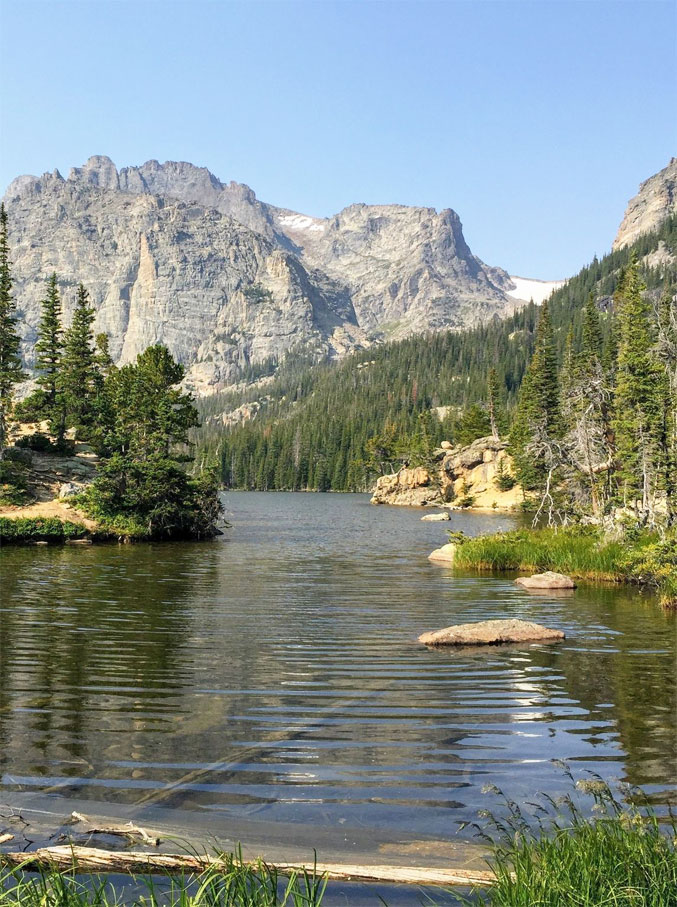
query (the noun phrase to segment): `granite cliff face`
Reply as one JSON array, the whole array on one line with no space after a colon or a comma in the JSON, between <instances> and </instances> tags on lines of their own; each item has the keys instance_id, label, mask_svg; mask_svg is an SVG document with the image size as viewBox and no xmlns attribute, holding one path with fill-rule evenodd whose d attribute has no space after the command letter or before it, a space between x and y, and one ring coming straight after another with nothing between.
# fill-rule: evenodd
<instances>
[{"instance_id":1,"label":"granite cliff face","mask_svg":"<svg viewBox=\"0 0 677 907\"><path fill-rule=\"evenodd\" d=\"M15 289L28 364L38 322L45 279L54 270L60 277L67 319L79 280L87 286L97 313L95 330L108 332L115 360L126 363L150 343L163 342L187 367L189 384L204 393L235 382L246 366L302 346L337 357L382 337L400 337L413 332L465 326L515 308L514 286L505 270L487 267L467 247L456 212L394 205L380 206L353 205L331 218L317 219L264 204L247 185L223 183L207 170L185 163L150 161L141 166L118 169L108 157L96 156L64 178L57 171L40 177L20 176L9 186L4 199L9 215Z\"/></svg>"},{"instance_id":2,"label":"granite cliff face","mask_svg":"<svg viewBox=\"0 0 677 907\"><path fill-rule=\"evenodd\" d=\"M655 229L672 214L677 213L677 158L673 157L667 167L640 184L639 193L630 200L613 245L614 250L625 247L633 242L641 235Z\"/></svg>"}]
</instances>

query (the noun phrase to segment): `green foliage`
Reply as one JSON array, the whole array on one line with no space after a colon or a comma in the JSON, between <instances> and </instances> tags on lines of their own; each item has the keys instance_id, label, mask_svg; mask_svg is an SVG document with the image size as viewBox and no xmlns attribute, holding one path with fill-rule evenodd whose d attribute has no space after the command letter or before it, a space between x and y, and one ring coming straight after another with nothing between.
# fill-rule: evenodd
<instances>
[{"instance_id":1,"label":"green foliage","mask_svg":"<svg viewBox=\"0 0 677 907\"><path fill-rule=\"evenodd\" d=\"M59 391L68 426L75 428L77 434L84 437L94 421L94 401L97 390L97 364L92 329L95 313L89 302L89 293L81 283L78 288L75 308L71 324L65 334L63 354L60 365L60 373L58 377Z\"/></svg>"},{"instance_id":2,"label":"green foliage","mask_svg":"<svg viewBox=\"0 0 677 907\"><path fill-rule=\"evenodd\" d=\"M259 284L254 284L243 289L243 294L248 301L256 304L264 302L273 302L273 297L271 291L266 289Z\"/></svg>"},{"instance_id":3,"label":"green foliage","mask_svg":"<svg viewBox=\"0 0 677 907\"><path fill-rule=\"evenodd\" d=\"M669 392L665 374L653 351L655 340L650 304L643 292L645 288L641 280L637 259L633 258L623 275L616 294L619 331L619 343L616 375L614 423L619 497L623 504L635 506L641 521L647 522L655 490L655 483L660 470L663 451L660 441L662 427L663 403Z\"/></svg>"},{"instance_id":4,"label":"green foliage","mask_svg":"<svg viewBox=\"0 0 677 907\"><path fill-rule=\"evenodd\" d=\"M2 459L0 463L0 506L20 506L32 501L33 497L28 490L26 478L26 468L24 464L10 460Z\"/></svg>"},{"instance_id":5,"label":"green foliage","mask_svg":"<svg viewBox=\"0 0 677 907\"><path fill-rule=\"evenodd\" d=\"M524 808L505 797L506 813L499 818L488 813L488 824L482 835L492 846L491 863L498 880L480 899L480 903L493 907L587 907L606 904L616 907L666 907L677 902L677 823L673 815L664 821L655 814L639 790L615 792L598 776L591 774L590 778L576 783L577 792L594 800L595 816L587 818L581 803L570 794L556 802L545 793ZM529 817L527 810L533 810L534 816Z\"/></svg>"},{"instance_id":6,"label":"green foliage","mask_svg":"<svg viewBox=\"0 0 677 907\"><path fill-rule=\"evenodd\" d=\"M122 907L123 903L129 907L321 907L328 879L312 869L290 871L287 878L283 878L276 868L260 860L245 864L240 849L234 854L218 854L223 865L218 869L210 869L201 874L193 874L137 877L134 881L145 884L145 892L131 903L118 883L103 876L89 876L84 879L71 873L59 873L55 871L42 871L30 876L19 870L0 870L0 902L4 905L20 905L24 907Z\"/></svg>"},{"instance_id":7,"label":"green foliage","mask_svg":"<svg viewBox=\"0 0 677 907\"><path fill-rule=\"evenodd\" d=\"M516 478L511 474L505 471L504 460L500 460L498 464L497 473L494 483L499 490L503 492L509 491L516 485Z\"/></svg>"},{"instance_id":8,"label":"green foliage","mask_svg":"<svg viewBox=\"0 0 677 907\"><path fill-rule=\"evenodd\" d=\"M51 453L72 456L75 452L75 446L74 442L68 439L58 437L54 442L48 436L41 432L36 432L20 437L16 442L16 446L20 448L42 453Z\"/></svg>"},{"instance_id":9,"label":"green foliage","mask_svg":"<svg viewBox=\"0 0 677 907\"><path fill-rule=\"evenodd\" d=\"M14 386L26 377L22 369L19 348L20 341L16 328L16 305L12 295L12 281L8 236L8 220L4 203L0 203L0 452L6 445L8 424L12 411Z\"/></svg>"},{"instance_id":10,"label":"green foliage","mask_svg":"<svg viewBox=\"0 0 677 907\"><path fill-rule=\"evenodd\" d=\"M577 578L632 583L653 588L658 592L662 605L668 609L677 606L677 533L662 534L646 530L630 531L620 538L609 539L600 529L587 526L577 526L565 528L548 528L533 530L518 530L474 538L450 539L459 545L455 558L455 565L461 568L500 571L539 571L551 570L564 573Z\"/></svg>"},{"instance_id":11,"label":"green foliage","mask_svg":"<svg viewBox=\"0 0 677 907\"><path fill-rule=\"evenodd\" d=\"M34 541L63 542L67 539L78 539L87 537L88 531L84 525L53 517L49 518L44 517L30 518L25 517L17 518L0 517L0 539L3 544L19 544Z\"/></svg>"},{"instance_id":12,"label":"green foliage","mask_svg":"<svg viewBox=\"0 0 677 907\"><path fill-rule=\"evenodd\" d=\"M214 470L203 472L195 478L189 477L182 465L188 458L189 431L199 423L191 395L182 392L177 386L184 377L183 369L162 345L147 348L135 362L120 369L110 368L96 398L99 402L99 423L94 436L105 458L93 483L81 497L81 505L109 531L137 538L201 538L213 535L220 511L217 478Z\"/></svg>"},{"instance_id":13,"label":"green foliage","mask_svg":"<svg viewBox=\"0 0 677 907\"><path fill-rule=\"evenodd\" d=\"M466 409L455 423L453 433L454 442L463 446L470 445L475 439L486 437L492 433L491 428L491 421L489 412L477 404L473 404Z\"/></svg>"},{"instance_id":14,"label":"green foliage","mask_svg":"<svg viewBox=\"0 0 677 907\"><path fill-rule=\"evenodd\" d=\"M552 464L542 450L562 434L562 424L559 401L558 368L552 325L548 303L544 302L540 313L534 351L522 385L510 435L510 449L514 459L516 476L525 489L540 489L545 485L552 468Z\"/></svg>"},{"instance_id":15,"label":"green foliage","mask_svg":"<svg viewBox=\"0 0 677 907\"><path fill-rule=\"evenodd\" d=\"M60 415L57 411L57 400L59 392L59 379L61 362L63 351L63 330L61 324L61 302L58 287L57 274L53 273L48 281L47 293L41 304L42 308L41 320L38 329L38 340L35 347L36 357L37 384L43 389L44 399L43 411L45 417L56 423Z\"/></svg>"}]
</instances>

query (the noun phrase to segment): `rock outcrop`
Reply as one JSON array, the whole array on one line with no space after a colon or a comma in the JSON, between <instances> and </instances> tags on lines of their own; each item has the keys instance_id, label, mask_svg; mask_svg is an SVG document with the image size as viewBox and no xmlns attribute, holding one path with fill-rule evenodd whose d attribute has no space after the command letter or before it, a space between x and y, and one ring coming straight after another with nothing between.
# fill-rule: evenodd
<instances>
[{"instance_id":1,"label":"rock outcrop","mask_svg":"<svg viewBox=\"0 0 677 907\"><path fill-rule=\"evenodd\" d=\"M536 623L514 619L497 619L451 626L437 631L424 633L418 638L421 643L430 646L460 646L493 645L509 643L533 641L548 641L565 639L565 635L562 631L551 629Z\"/></svg>"},{"instance_id":2,"label":"rock outcrop","mask_svg":"<svg viewBox=\"0 0 677 907\"><path fill-rule=\"evenodd\" d=\"M677 213L677 158L673 157L667 167L640 184L639 193L630 200L613 245L614 250L619 249L631 244L641 235L655 229L672 214Z\"/></svg>"},{"instance_id":3,"label":"rock outcrop","mask_svg":"<svg viewBox=\"0 0 677 907\"><path fill-rule=\"evenodd\" d=\"M435 459L435 469L429 469L422 467L401 469L396 473L380 477L377 481L371 501L375 504L386 504L410 506L423 506L433 504L448 504L452 507L472 507L480 509L512 510L519 505L523 496L521 488L516 484L508 489L509 481L502 482L504 491L498 485L502 477L509 477L513 471L512 460L507 451L505 442L486 436L465 447L454 447L445 442L433 455Z\"/></svg>"},{"instance_id":4,"label":"rock outcrop","mask_svg":"<svg viewBox=\"0 0 677 907\"><path fill-rule=\"evenodd\" d=\"M86 284L96 311L95 330L107 332L115 362L130 362L147 344L163 342L188 370L188 384L201 393L233 384L248 366L299 348L337 357L370 344L374 339L448 327L463 327L512 310L518 302L508 294L515 286L506 272L486 265L469 250L456 212L394 205L352 205L332 218L318 219L265 204L245 184L223 183L207 170L184 162L150 162L118 171L109 157L94 156L64 179L58 171L38 177L22 176L12 182L4 197L9 215L14 278L26 363L31 366L29 351L35 338L46 277L54 270L59 275L66 319L70 316L77 282Z\"/></svg>"}]
</instances>

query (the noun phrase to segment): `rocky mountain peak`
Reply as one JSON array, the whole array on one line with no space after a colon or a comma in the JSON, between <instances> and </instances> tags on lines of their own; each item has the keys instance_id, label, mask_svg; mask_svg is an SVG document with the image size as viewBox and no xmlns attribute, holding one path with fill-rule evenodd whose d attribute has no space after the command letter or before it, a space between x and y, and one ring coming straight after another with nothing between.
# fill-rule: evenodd
<instances>
[{"instance_id":1,"label":"rocky mountain peak","mask_svg":"<svg viewBox=\"0 0 677 907\"><path fill-rule=\"evenodd\" d=\"M668 165L662 170L640 184L639 192L629 202L622 222L613 245L614 250L619 249L631 244L641 235L655 229L672 214L677 213L677 157L672 157Z\"/></svg>"}]
</instances>

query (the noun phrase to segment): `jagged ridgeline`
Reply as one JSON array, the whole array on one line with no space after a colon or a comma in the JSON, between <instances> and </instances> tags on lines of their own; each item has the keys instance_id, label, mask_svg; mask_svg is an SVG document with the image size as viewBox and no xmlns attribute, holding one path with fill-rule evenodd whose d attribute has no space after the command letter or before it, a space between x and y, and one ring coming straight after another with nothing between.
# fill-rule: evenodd
<instances>
[{"instance_id":1,"label":"jagged ridgeline","mask_svg":"<svg viewBox=\"0 0 677 907\"><path fill-rule=\"evenodd\" d=\"M198 462L218 462L228 487L264 490L279 489L364 490L370 487L380 468L379 459L389 444L399 458L423 463L435 444L444 439L465 441L464 432L480 431L486 420L487 378L492 366L497 371L503 407L508 413L513 406L532 350L539 306L532 304L509 316L466 331L439 332L376 346L335 363L311 361L308 355L290 353L280 364L272 360L260 368L259 380L240 390L207 398L200 402L203 425L198 438ZM600 311L605 343L609 342L613 296L621 270L636 253L645 285L658 296L664 281L675 281L677 265L677 217L672 216L654 231L588 265L551 296L549 304L560 362L568 333L572 330L575 347L580 343L583 306L592 292Z\"/></svg>"}]
</instances>

